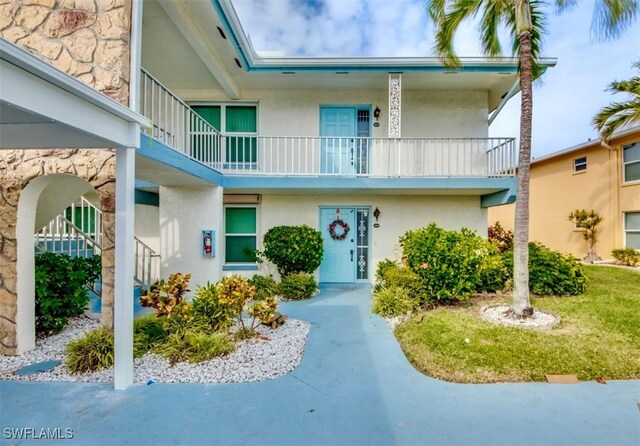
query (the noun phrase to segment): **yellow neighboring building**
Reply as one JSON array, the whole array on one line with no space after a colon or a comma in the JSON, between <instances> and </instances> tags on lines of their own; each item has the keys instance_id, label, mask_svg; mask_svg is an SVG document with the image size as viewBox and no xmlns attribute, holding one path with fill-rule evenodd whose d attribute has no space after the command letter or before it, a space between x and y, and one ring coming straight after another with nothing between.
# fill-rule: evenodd
<instances>
[{"instance_id":1,"label":"yellow neighboring building","mask_svg":"<svg viewBox=\"0 0 640 446\"><path fill-rule=\"evenodd\" d=\"M540 242L552 249L570 253L581 259L586 255L586 243L580 231L567 218L573 209L594 209L605 218L599 229L599 236L595 251L604 259L611 259L611 249L630 247L640 250L640 125L618 132L610 142L611 149L604 148L598 139L532 160L531 168L530 211L530 240ZM498 221L506 229L513 229L515 204L488 208L489 226Z\"/></svg>"}]
</instances>

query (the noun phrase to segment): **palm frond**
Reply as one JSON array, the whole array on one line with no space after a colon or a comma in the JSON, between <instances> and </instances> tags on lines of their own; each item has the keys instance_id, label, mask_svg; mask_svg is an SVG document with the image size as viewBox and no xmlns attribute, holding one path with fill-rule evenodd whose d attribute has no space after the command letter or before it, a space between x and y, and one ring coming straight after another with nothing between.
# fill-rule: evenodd
<instances>
[{"instance_id":1,"label":"palm frond","mask_svg":"<svg viewBox=\"0 0 640 446\"><path fill-rule=\"evenodd\" d=\"M613 93L626 93L635 95L640 96L640 77L634 77L628 80L618 81L613 82L608 86L607 90Z\"/></svg>"},{"instance_id":2,"label":"palm frond","mask_svg":"<svg viewBox=\"0 0 640 446\"><path fill-rule=\"evenodd\" d=\"M608 106L602 108L600 112L592 119L592 124L600 134L603 141L608 141L616 130L627 124L634 122L640 123L640 99L636 99L630 101L613 103Z\"/></svg>"},{"instance_id":3,"label":"palm frond","mask_svg":"<svg viewBox=\"0 0 640 446\"><path fill-rule=\"evenodd\" d=\"M502 55L502 48L500 43L499 34L500 25L505 19L505 12L503 8L504 3L491 1L486 3L483 13L482 19L479 25L479 30L481 37L482 47L484 54L492 58L496 58Z\"/></svg>"},{"instance_id":4,"label":"palm frond","mask_svg":"<svg viewBox=\"0 0 640 446\"><path fill-rule=\"evenodd\" d=\"M454 41L455 35L461 24L468 19L474 17L478 12L482 4L482 0L454 0L449 9L445 11L443 15L438 16L438 21L436 25L438 29L435 38L435 51L441 58L446 66L456 67L461 65L460 59L457 56L454 49Z\"/></svg>"},{"instance_id":5,"label":"palm frond","mask_svg":"<svg viewBox=\"0 0 640 446\"><path fill-rule=\"evenodd\" d=\"M640 3L636 0L596 0L594 7L591 30L592 35L599 40L614 39L618 37L632 25L639 11Z\"/></svg>"},{"instance_id":6,"label":"palm frond","mask_svg":"<svg viewBox=\"0 0 640 446\"><path fill-rule=\"evenodd\" d=\"M558 12L561 13L574 8L578 3L578 1L576 0L556 0L555 3L555 7Z\"/></svg>"}]
</instances>

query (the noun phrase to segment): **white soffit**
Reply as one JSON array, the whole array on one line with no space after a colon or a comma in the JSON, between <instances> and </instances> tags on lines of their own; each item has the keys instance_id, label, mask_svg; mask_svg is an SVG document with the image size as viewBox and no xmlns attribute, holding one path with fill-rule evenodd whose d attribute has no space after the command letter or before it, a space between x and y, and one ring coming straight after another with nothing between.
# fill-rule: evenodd
<instances>
[{"instance_id":1,"label":"white soffit","mask_svg":"<svg viewBox=\"0 0 640 446\"><path fill-rule=\"evenodd\" d=\"M147 119L15 45L0 37L0 149L43 148L135 148L140 146L140 126L149 127Z\"/></svg>"}]
</instances>

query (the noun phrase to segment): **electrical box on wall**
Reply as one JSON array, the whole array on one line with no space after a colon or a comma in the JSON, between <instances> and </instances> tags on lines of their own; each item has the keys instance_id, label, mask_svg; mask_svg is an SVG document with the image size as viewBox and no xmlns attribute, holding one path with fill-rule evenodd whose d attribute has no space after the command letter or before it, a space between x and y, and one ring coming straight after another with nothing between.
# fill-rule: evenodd
<instances>
[{"instance_id":1,"label":"electrical box on wall","mask_svg":"<svg viewBox=\"0 0 640 446\"><path fill-rule=\"evenodd\" d=\"M215 257L215 230L202 230L202 255L205 257Z\"/></svg>"}]
</instances>

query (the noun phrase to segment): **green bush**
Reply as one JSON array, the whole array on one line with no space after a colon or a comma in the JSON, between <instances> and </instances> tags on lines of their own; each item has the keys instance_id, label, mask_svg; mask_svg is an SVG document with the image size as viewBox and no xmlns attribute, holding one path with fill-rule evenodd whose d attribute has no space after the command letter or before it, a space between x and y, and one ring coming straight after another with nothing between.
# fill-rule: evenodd
<instances>
[{"instance_id":1,"label":"green bush","mask_svg":"<svg viewBox=\"0 0 640 446\"><path fill-rule=\"evenodd\" d=\"M265 276L256 274L249 280L249 284L256 288L254 299L258 300L262 300L266 298L275 296L278 292L278 285L272 276Z\"/></svg>"},{"instance_id":2,"label":"green bush","mask_svg":"<svg viewBox=\"0 0 640 446\"><path fill-rule=\"evenodd\" d=\"M134 320L134 357L138 358L144 356L147 352L151 350L153 346L165 340L168 334L165 327L167 322L165 317L158 317L154 315L147 315Z\"/></svg>"},{"instance_id":3,"label":"green bush","mask_svg":"<svg viewBox=\"0 0 640 446\"><path fill-rule=\"evenodd\" d=\"M634 266L640 262L640 251L636 250L632 248L627 248L623 249L616 249L612 250L612 256L616 259L617 263L628 266Z\"/></svg>"},{"instance_id":4,"label":"green bush","mask_svg":"<svg viewBox=\"0 0 640 446\"><path fill-rule=\"evenodd\" d=\"M390 287L383 287L373 292L373 304L372 308L373 312L383 317L400 316L414 310L417 306L417 301L411 297L409 290L400 286L394 286Z\"/></svg>"},{"instance_id":5,"label":"green bush","mask_svg":"<svg viewBox=\"0 0 640 446\"><path fill-rule=\"evenodd\" d=\"M306 273L293 273L283 278L279 287L280 294L284 299L291 300L303 300L311 298L318 288L318 285L313 275Z\"/></svg>"},{"instance_id":6,"label":"green bush","mask_svg":"<svg viewBox=\"0 0 640 446\"><path fill-rule=\"evenodd\" d=\"M177 333L172 333L167 337L165 341L154 347L153 352L158 354L169 360L171 364L186 361L193 363L202 362L231 352L236 348L227 334L221 333L207 333L200 331L189 331L183 334Z\"/></svg>"},{"instance_id":7,"label":"green bush","mask_svg":"<svg viewBox=\"0 0 640 446\"><path fill-rule=\"evenodd\" d=\"M278 271L283 278L289 274L301 272L312 273L320 266L323 255L323 241L321 232L306 225L299 226L280 226L274 227L268 230L264 237L264 250L261 254L271 262L277 266Z\"/></svg>"},{"instance_id":8,"label":"green bush","mask_svg":"<svg viewBox=\"0 0 640 446\"><path fill-rule=\"evenodd\" d=\"M404 257L409 268L420 277L425 293L428 298L444 302L467 299L473 292L500 286L500 277L506 275L496 247L469 229L464 228L459 231L447 231L432 223L425 228L406 232L400 239ZM487 281L486 276L490 276L491 280Z\"/></svg>"},{"instance_id":9,"label":"green bush","mask_svg":"<svg viewBox=\"0 0 640 446\"><path fill-rule=\"evenodd\" d=\"M374 287L374 291L378 291L384 288L393 288L400 287L405 289L413 300L420 304L426 304L426 296L422 282L421 277L409 268L402 266L396 262L392 262L388 260L384 260L378 264L376 275L377 282Z\"/></svg>"},{"instance_id":10,"label":"green bush","mask_svg":"<svg viewBox=\"0 0 640 446\"><path fill-rule=\"evenodd\" d=\"M191 305L194 318L194 322L200 326L204 326L211 331L215 332L227 329L233 325L236 312L232 311L229 305L221 303L217 295L216 284L207 283L206 286L198 286L195 292Z\"/></svg>"},{"instance_id":11,"label":"green bush","mask_svg":"<svg viewBox=\"0 0 640 446\"><path fill-rule=\"evenodd\" d=\"M88 286L92 286L101 274L101 257L97 255L91 258L73 257L64 254L42 253L35 256L35 301L36 333L43 334L58 333L65 327L69 318L83 314L89 302Z\"/></svg>"},{"instance_id":12,"label":"green bush","mask_svg":"<svg viewBox=\"0 0 640 446\"><path fill-rule=\"evenodd\" d=\"M112 366L114 361L114 342L113 331L103 327L87 333L84 337L70 342L66 345L66 354L65 365L75 374L95 371Z\"/></svg>"},{"instance_id":13,"label":"green bush","mask_svg":"<svg viewBox=\"0 0 640 446\"><path fill-rule=\"evenodd\" d=\"M582 265L572 256L551 250L538 243L532 242L529 245L529 291L538 295L550 295L561 296L581 294L586 290L586 279ZM507 251L503 255L505 265L509 271L513 272L513 251Z\"/></svg>"},{"instance_id":14,"label":"green bush","mask_svg":"<svg viewBox=\"0 0 640 446\"><path fill-rule=\"evenodd\" d=\"M375 276L376 283L380 283L380 282L384 281L384 276L386 271L390 268L399 267L401 266L399 262L394 260L388 259L384 259L378 262L376 269Z\"/></svg>"}]
</instances>

